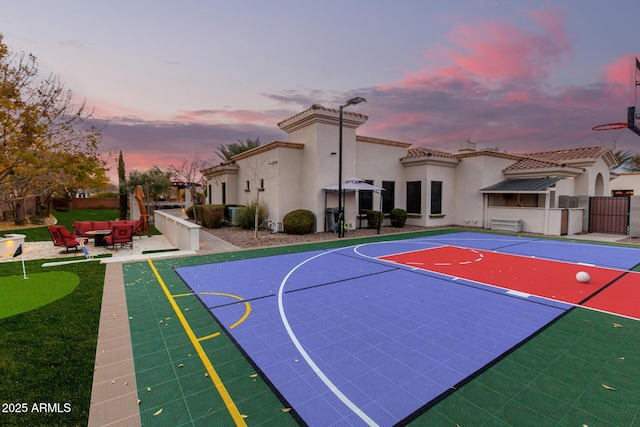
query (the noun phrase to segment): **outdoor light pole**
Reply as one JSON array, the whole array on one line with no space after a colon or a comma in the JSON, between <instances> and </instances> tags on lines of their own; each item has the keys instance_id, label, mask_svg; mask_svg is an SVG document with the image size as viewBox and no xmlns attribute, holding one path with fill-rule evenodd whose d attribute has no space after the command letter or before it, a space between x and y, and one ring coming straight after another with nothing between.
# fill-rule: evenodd
<instances>
[{"instance_id":1,"label":"outdoor light pole","mask_svg":"<svg viewBox=\"0 0 640 427\"><path fill-rule=\"evenodd\" d=\"M339 224L338 237L340 238L344 237L344 219L342 201L342 165L343 161L342 157L343 133L343 109L348 106L358 104L362 102L366 102L366 99L359 97L354 97L354 98L347 100L345 104L339 106L339 161L338 159L339 167L338 192L338 212Z\"/></svg>"},{"instance_id":2,"label":"outdoor light pole","mask_svg":"<svg viewBox=\"0 0 640 427\"><path fill-rule=\"evenodd\" d=\"M148 233L148 237L151 237L151 224L150 217L151 209L151 205L150 200L151 202L150 191L150 186L151 186L155 185L153 181L149 182L145 182L147 192L146 197L147 195L147 217Z\"/></svg>"}]
</instances>

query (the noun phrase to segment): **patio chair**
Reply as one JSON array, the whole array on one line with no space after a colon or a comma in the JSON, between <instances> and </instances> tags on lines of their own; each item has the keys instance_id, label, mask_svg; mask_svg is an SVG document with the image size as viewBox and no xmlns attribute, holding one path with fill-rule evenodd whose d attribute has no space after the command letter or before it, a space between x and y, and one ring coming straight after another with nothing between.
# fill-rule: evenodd
<instances>
[{"instance_id":1,"label":"patio chair","mask_svg":"<svg viewBox=\"0 0 640 427\"><path fill-rule=\"evenodd\" d=\"M55 246L65 247L65 251L62 253L71 253L71 248L75 252L81 251L81 244L86 243L86 239L80 239L75 236L70 232L63 226L49 226L48 229L50 235L53 241Z\"/></svg>"},{"instance_id":2,"label":"patio chair","mask_svg":"<svg viewBox=\"0 0 640 427\"><path fill-rule=\"evenodd\" d=\"M112 248L117 250L116 245L120 245L120 247L129 246L132 250L133 244L134 224L113 224L111 234L105 236L105 242L107 247L111 246Z\"/></svg>"}]
</instances>

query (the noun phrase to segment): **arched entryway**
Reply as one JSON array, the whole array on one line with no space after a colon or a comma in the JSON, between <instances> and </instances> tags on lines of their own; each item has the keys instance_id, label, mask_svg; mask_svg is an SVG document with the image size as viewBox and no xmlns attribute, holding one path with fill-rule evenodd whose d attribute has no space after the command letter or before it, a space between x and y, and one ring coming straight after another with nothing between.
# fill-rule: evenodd
<instances>
[{"instance_id":1,"label":"arched entryway","mask_svg":"<svg viewBox=\"0 0 640 427\"><path fill-rule=\"evenodd\" d=\"M605 196L605 185L603 175L600 173L598 173L595 180L595 191L594 195L597 196Z\"/></svg>"}]
</instances>

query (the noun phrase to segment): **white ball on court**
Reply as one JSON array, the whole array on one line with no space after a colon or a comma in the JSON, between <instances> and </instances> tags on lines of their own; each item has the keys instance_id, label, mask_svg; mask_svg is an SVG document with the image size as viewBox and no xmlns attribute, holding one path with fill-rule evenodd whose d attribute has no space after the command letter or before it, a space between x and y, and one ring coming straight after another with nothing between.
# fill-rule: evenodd
<instances>
[{"instance_id":1,"label":"white ball on court","mask_svg":"<svg viewBox=\"0 0 640 427\"><path fill-rule=\"evenodd\" d=\"M587 283L590 281L591 277L588 272L581 271L576 274L576 280L579 282L583 283Z\"/></svg>"}]
</instances>

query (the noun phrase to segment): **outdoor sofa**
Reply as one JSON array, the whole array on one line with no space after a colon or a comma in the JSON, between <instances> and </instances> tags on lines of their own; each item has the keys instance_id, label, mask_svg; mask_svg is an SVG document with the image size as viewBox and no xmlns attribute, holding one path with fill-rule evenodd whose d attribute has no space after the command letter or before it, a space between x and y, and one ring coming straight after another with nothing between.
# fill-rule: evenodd
<instances>
[{"instance_id":1,"label":"outdoor sofa","mask_svg":"<svg viewBox=\"0 0 640 427\"><path fill-rule=\"evenodd\" d=\"M142 218L135 220L100 221L75 221L73 225L76 237L95 237L92 235L87 233L88 231L103 230L112 230L114 225L133 225L133 234L141 237L141 234L143 230L144 223Z\"/></svg>"}]
</instances>

